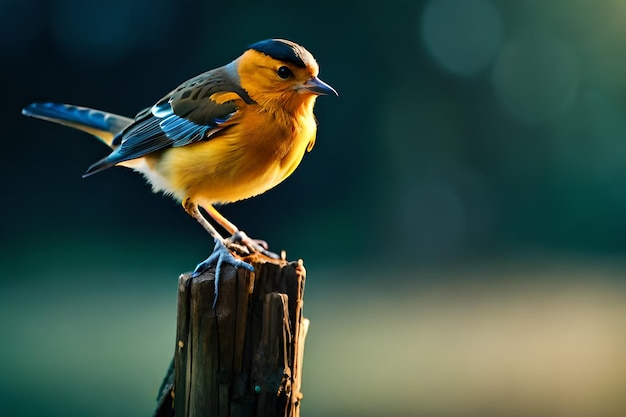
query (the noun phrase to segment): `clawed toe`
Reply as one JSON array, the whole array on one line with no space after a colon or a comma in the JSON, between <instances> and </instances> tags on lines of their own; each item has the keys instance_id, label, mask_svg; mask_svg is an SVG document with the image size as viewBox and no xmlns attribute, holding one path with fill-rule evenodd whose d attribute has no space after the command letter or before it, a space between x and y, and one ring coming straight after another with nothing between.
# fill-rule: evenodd
<instances>
[{"instance_id":1,"label":"clawed toe","mask_svg":"<svg viewBox=\"0 0 626 417\"><path fill-rule=\"evenodd\" d=\"M241 231L236 231L230 238L226 239L226 245L235 249L247 255L255 252L260 253L272 259L280 259L280 256L268 250L269 247L266 241L254 239L251 238Z\"/></svg>"},{"instance_id":2,"label":"clawed toe","mask_svg":"<svg viewBox=\"0 0 626 417\"><path fill-rule=\"evenodd\" d=\"M213 306L215 307L217 301L219 286L219 282L221 275L221 268L224 263L231 265L236 268L244 268L254 272L254 268L249 264L234 256L233 253L245 256L255 253L259 253L273 259L281 259L280 256L268 250L268 244L264 241L252 239L243 232L237 231L229 239L215 239L215 245L213 251L209 257L197 265L190 277L195 278L206 272L211 267L215 266L215 296Z\"/></svg>"},{"instance_id":3,"label":"clawed toe","mask_svg":"<svg viewBox=\"0 0 626 417\"><path fill-rule=\"evenodd\" d=\"M219 290L219 280L221 276L221 266L225 263L236 268L244 268L254 272L254 268L249 264L235 257L231 252L220 240L216 239L214 248L212 253L208 258L197 265L194 271L191 275L192 279L199 276L211 267L215 265L215 296L213 304L214 308L217 301Z\"/></svg>"}]
</instances>

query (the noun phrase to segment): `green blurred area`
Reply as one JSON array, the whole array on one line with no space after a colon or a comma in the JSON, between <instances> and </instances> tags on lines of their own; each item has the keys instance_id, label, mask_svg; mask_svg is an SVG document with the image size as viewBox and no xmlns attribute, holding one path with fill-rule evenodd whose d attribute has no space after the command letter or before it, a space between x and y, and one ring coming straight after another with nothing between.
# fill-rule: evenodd
<instances>
[{"instance_id":1,"label":"green blurred area","mask_svg":"<svg viewBox=\"0 0 626 417\"><path fill-rule=\"evenodd\" d=\"M451 268L399 269L309 268L305 312L312 323L306 340L302 413L324 416L568 416L622 416L626 407L623 394L626 370L623 352L626 345L626 285L622 279L626 268L623 263L564 259L557 261L475 264ZM1 319L0 395L10 416L148 416L154 406L156 392L174 348L175 310L175 279L164 285L166 275L157 269L141 271L156 282L138 280L141 274L106 273L95 282L67 282L67 270L54 268L39 276L50 280L47 284L31 282L1 289ZM350 284L360 278L362 285Z\"/></svg>"},{"instance_id":2,"label":"green blurred area","mask_svg":"<svg viewBox=\"0 0 626 417\"><path fill-rule=\"evenodd\" d=\"M12 416L140 416L152 413L157 389L174 347L176 279L206 257L213 246L204 232L172 200L151 193L140 177L120 167L84 180L79 177L86 167L106 154L104 147L82 133L19 116L21 107L33 101L59 101L133 115L191 76L234 59L251 43L269 37L285 37L305 45L319 60L322 78L339 90L340 98L321 97L316 107L319 129L317 144L289 180L260 197L224 207L222 212L252 236L266 239L275 250L285 248L290 259L304 258L309 272L305 312L312 322L306 349L303 413L307 415L490 416L624 416L624 303L626 180L626 30L623 23L626 3L620 0L580 1L429 0L425 1L280 3L143 0L80 1L6 0L0 3L0 46L4 95L0 117L5 129L0 171L5 198L0 219L0 331L0 400Z\"/></svg>"}]
</instances>

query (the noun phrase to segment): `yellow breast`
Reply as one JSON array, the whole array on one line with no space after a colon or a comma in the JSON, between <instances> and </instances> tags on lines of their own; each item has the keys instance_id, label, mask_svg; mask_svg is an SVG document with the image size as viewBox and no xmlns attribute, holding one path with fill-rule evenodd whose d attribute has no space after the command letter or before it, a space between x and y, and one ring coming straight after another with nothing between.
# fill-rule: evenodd
<instances>
[{"instance_id":1,"label":"yellow breast","mask_svg":"<svg viewBox=\"0 0 626 417\"><path fill-rule=\"evenodd\" d=\"M148 162L159 182L159 187L179 200L189 197L196 201L208 204L233 202L260 194L277 185L291 174L299 164L307 148L315 140L316 124L311 107L297 116L264 112L254 105L242 109L233 125L216 137L206 141L181 147L166 149L160 157Z\"/></svg>"}]
</instances>

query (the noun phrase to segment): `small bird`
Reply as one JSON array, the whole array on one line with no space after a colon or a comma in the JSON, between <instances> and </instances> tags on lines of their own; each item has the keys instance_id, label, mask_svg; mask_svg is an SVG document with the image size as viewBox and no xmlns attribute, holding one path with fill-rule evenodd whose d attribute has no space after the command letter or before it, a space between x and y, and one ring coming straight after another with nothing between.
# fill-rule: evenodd
<instances>
[{"instance_id":1,"label":"small bird","mask_svg":"<svg viewBox=\"0 0 626 417\"><path fill-rule=\"evenodd\" d=\"M227 248L261 253L271 256L266 244L249 238L215 209L215 205L238 201L261 194L286 179L298 166L305 152L311 150L315 142L317 125L313 112L316 97L320 95L337 95L336 90L318 78L319 67L313 56L302 46L284 39L268 39L253 44L238 58L226 65L203 73L183 83L152 106L139 112L134 119L102 111L72 105L51 103L33 103L22 109L23 114L80 129L95 136L112 149L110 154L89 167L82 177L86 177L116 165L132 168L145 176L155 192L161 191L182 203L186 212L199 222L216 241L215 250L211 256L196 267L194 274L199 275L210 266L217 264L216 278L222 262L252 268L247 264L233 257ZM231 236L225 239L200 211L199 206Z\"/></svg>"}]
</instances>

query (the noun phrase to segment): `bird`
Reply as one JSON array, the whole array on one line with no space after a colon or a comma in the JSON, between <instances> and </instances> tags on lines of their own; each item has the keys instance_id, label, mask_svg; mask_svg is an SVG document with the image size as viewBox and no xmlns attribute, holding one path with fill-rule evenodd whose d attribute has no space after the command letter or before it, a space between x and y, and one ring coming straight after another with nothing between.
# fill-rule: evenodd
<instances>
[{"instance_id":1,"label":"bird","mask_svg":"<svg viewBox=\"0 0 626 417\"><path fill-rule=\"evenodd\" d=\"M252 43L238 58L225 65L205 72L182 83L151 106L142 110L133 118L80 106L46 102L32 103L23 108L22 114L72 127L93 135L111 148L111 153L90 166L82 176L87 177L114 166L131 168L144 176L154 192L163 192L181 203L185 211L199 223L216 241L211 256L198 264L193 273L197 276L216 264L216 296L219 270L223 262L252 269L250 265L232 256L231 251L247 254L256 252L276 258L264 242L253 240L217 211L216 206L235 202L259 195L281 183L296 169L306 152L311 151L316 141L317 121L312 110L319 95L338 95L336 90L318 77L319 66L312 54L302 46L290 40L275 38ZM223 237L210 220L223 228L229 236ZM200 208L208 214L208 218L203 215Z\"/></svg>"}]
</instances>

